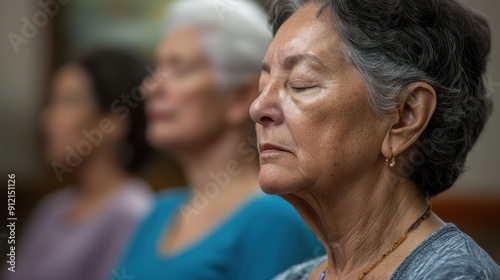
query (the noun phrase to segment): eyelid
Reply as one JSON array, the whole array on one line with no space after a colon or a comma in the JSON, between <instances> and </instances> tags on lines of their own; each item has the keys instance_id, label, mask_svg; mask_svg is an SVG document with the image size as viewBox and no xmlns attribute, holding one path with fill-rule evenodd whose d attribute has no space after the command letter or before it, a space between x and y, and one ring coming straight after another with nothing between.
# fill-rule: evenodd
<instances>
[{"instance_id":1,"label":"eyelid","mask_svg":"<svg viewBox=\"0 0 500 280\"><path fill-rule=\"evenodd\" d=\"M311 89L315 88L314 86L312 87L305 87L301 88L291 87L292 90L296 92L304 92Z\"/></svg>"},{"instance_id":2,"label":"eyelid","mask_svg":"<svg viewBox=\"0 0 500 280\"><path fill-rule=\"evenodd\" d=\"M290 88L294 91L297 92L301 92L317 87L315 84L310 84L312 83L305 84L307 83L297 85L296 83L294 84L288 81L287 86Z\"/></svg>"},{"instance_id":3,"label":"eyelid","mask_svg":"<svg viewBox=\"0 0 500 280\"><path fill-rule=\"evenodd\" d=\"M301 81L297 82L289 82L289 85L297 88L301 88L310 87L314 85L314 83L308 82L304 82Z\"/></svg>"},{"instance_id":4,"label":"eyelid","mask_svg":"<svg viewBox=\"0 0 500 280\"><path fill-rule=\"evenodd\" d=\"M301 80L297 79L294 81L289 80L287 83L289 86L297 88L303 88L312 87L316 85L316 83L311 81Z\"/></svg>"}]
</instances>

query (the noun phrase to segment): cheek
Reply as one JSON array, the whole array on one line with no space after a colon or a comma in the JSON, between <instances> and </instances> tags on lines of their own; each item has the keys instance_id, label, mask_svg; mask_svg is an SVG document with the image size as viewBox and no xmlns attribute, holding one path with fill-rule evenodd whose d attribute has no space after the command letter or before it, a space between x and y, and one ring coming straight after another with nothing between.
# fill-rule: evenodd
<instances>
[{"instance_id":1,"label":"cheek","mask_svg":"<svg viewBox=\"0 0 500 280\"><path fill-rule=\"evenodd\" d=\"M58 143L69 144L71 143L67 143L71 139L75 139L78 131L85 128L83 121L77 113L66 110L58 110L54 112L49 112L49 115L45 121L46 132L49 138Z\"/></svg>"},{"instance_id":2,"label":"cheek","mask_svg":"<svg viewBox=\"0 0 500 280\"><path fill-rule=\"evenodd\" d=\"M206 129L210 130L217 126L224 124L223 118L225 110L224 103L224 96L214 79L208 71L199 77L192 80L185 85L184 95L180 101L181 105L180 107L186 109L183 113L183 122L194 129L202 131Z\"/></svg>"},{"instance_id":3,"label":"cheek","mask_svg":"<svg viewBox=\"0 0 500 280\"><path fill-rule=\"evenodd\" d=\"M333 102L326 100L325 96L315 97L305 97L309 100L296 101L295 99L293 106L289 106L290 109L285 113L285 119L289 121L287 125L296 151L297 158L305 177L312 181L323 174L323 170L328 169L335 165L345 144L345 137L350 129L348 124L343 122L343 119L338 117L342 115L335 112L337 106L332 106Z\"/></svg>"},{"instance_id":4,"label":"cheek","mask_svg":"<svg viewBox=\"0 0 500 280\"><path fill-rule=\"evenodd\" d=\"M324 108L311 114L301 127L301 133L295 133L297 144L300 148L299 159L306 173L316 184L327 187L334 185L342 185L358 177L376 164L380 153L380 148L385 135L383 125L363 99L352 102L339 102L337 106L329 106L332 108ZM331 112L322 114L320 112Z\"/></svg>"},{"instance_id":5,"label":"cheek","mask_svg":"<svg viewBox=\"0 0 500 280\"><path fill-rule=\"evenodd\" d=\"M67 149L71 148L75 149L80 143L80 142L85 140L83 132L86 131L90 131L96 128L99 121L99 117L93 115L89 112L84 112L77 110L63 110L65 109L45 113L44 118L43 125L46 153L49 159L60 161L65 159L67 153Z\"/></svg>"},{"instance_id":6,"label":"cheek","mask_svg":"<svg viewBox=\"0 0 500 280\"><path fill-rule=\"evenodd\" d=\"M281 105L283 117L283 121L278 127L265 127L257 126L258 139L265 138L276 143L280 143L290 149L291 153L281 153L275 156L260 156L261 168L259 175L260 186L266 193L281 194L295 192L315 184L323 176L324 170L328 170L333 158L337 155L336 148L332 143L340 141L337 137L338 127L332 120L330 108L324 108L324 100L303 95L300 100L288 97L281 100ZM260 137L264 129L264 137Z\"/></svg>"},{"instance_id":7,"label":"cheek","mask_svg":"<svg viewBox=\"0 0 500 280\"><path fill-rule=\"evenodd\" d=\"M163 99L163 101L155 100L150 102L168 102L168 106L164 106L172 109L174 113L174 117L170 120L154 122L148 124L147 136L150 143L156 147L174 145L187 145L199 142L209 137L213 137L223 129L225 123L223 118L225 110L221 94L210 79L206 78L199 78L195 81L190 81L174 85L168 89L168 100Z\"/></svg>"},{"instance_id":8,"label":"cheek","mask_svg":"<svg viewBox=\"0 0 500 280\"><path fill-rule=\"evenodd\" d=\"M296 150L295 165L295 175L290 175L308 185L330 186L346 182L372 166L377 160L384 135L381 123L372 111L364 97L356 92L352 93L346 90L338 90L342 93L350 93L350 95L336 96L332 94L312 98L306 97L299 102L295 100L285 113L285 118L287 122L287 127Z\"/></svg>"}]
</instances>

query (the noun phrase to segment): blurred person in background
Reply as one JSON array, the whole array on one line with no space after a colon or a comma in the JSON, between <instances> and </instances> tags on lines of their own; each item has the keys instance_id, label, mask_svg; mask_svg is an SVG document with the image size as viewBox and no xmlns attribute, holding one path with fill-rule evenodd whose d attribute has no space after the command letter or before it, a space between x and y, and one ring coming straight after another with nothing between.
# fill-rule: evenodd
<instances>
[{"instance_id":1,"label":"blurred person in background","mask_svg":"<svg viewBox=\"0 0 500 280\"><path fill-rule=\"evenodd\" d=\"M77 183L44 198L35 210L27 226L18 256L16 272L7 272L4 278L10 280L101 280L106 278L119 257L137 224L149 211L153 199L149 185L134 175L147 153L147 145L144 135L145 126L144 107L140 102L124 102L124 98L140 85L145 76L145 65L128 53L115 50L100 50L60 67L53 78L47 103L42 115L42 127L44 139L44 153L60 179L73 171Z\"/></svg>"},{"instance_id":2,"label":"blurred person in background","mask_svg":"<svg viewBox=\"0 0 500 280\"><path fill-rule=\"evenodd\" d=\"M167 30L157 49L157 74L145 82L146 93L147 133L149 142L155 147L173 156L182 165L189 187L165 191L160 195L151 213L139 229L123 261L116 269L138 279L233 279L269 279L284 268L319 254L324 250L291 206L277 197L265 195L258 186L258 158L252 142L253 128L248 111L251 103L256 98L261 61L271 39L265 15L257 5L248 1L219 1L191 0L175 2L169 11L166 24Z\"/></svg>"}]
</instances>

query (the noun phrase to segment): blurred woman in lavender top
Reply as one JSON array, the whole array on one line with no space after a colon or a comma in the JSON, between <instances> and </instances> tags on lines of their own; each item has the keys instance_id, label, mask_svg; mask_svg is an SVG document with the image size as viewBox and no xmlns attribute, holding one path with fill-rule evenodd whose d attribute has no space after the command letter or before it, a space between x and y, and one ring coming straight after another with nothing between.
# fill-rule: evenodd
<instances>
[{"instance_id":1,"label":"blurred woman in lavender top","mask_svg":"<svg viewBox=\"0 0 500 280\"><path fill-rule=\"evenodd\" d=\"M60 180L65 180L70 172L76 176L76 184L65 188L44 198L35 210L20 243L15 272L5 270L4 280L101 280L111 273L112 268L139 220L150 210L151 192L148 184L133 175L144 156L147 146L144 140L144 122L143 107L138 101L132 107L122 101L122 94L131 94L135 86L140 85L144 77L145 67L133 56L121 51L101 50L63 66L56 72L52 81L48 102L43 112L42 127L45 143L44 152Z\"/></svg>"}]
</instances>

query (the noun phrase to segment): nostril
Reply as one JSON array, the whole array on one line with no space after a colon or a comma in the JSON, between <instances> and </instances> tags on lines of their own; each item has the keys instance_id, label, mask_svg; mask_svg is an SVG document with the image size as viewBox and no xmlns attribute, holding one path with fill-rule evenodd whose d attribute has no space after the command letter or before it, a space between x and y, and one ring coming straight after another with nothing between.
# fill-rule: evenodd
<instances>
[{"instance_id":1,"label":"nostril","mask_svg":"<svg viewBox=\"0 0 500 280\"><path fill-rule=\"evenodd\" d=\"M273 125L279 125L283 120L283 113L281 110L281 105L276 95L269 91L264 90L256 100L255 100L250 108L250 114L253 120L257 123L264 126Z\"/></svg>"},{"instance_id":2,"label":"nostril","mask_svg":"<svg viewBox=\"0 0 500 280\"><path fill-rule=\"evenodd\" d=\"M260 122L263 124L268 124L273 122L273 119L272 118L267 116L264 116L260 118Z\"/></svg>"}]
</instances>

